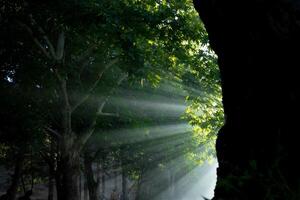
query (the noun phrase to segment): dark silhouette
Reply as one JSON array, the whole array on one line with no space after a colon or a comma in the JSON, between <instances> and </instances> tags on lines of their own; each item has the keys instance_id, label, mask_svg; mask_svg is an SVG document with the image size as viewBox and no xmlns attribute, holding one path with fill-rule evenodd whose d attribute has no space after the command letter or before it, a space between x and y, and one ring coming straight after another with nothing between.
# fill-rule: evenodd
<instances>
[{"instance_id":1,"label":"dark silhouette","mask_svg":"<svg viewBox=\"0 0 300 200\"><path fill-rule=\"evenodd\" d=\"M0 196L0 200L8 200L9 199L9 195L6 193Z\"/></svg>"},{"instance_id":2,"label":"dark silhouette","mask_svg":"<svg viewBox=\"0 0 300 200\"><path fill-rule=\"evenodd\" d=\"M11 199L11 197L10 199L12 191L11 188L9 188L6 193L0 196L0 200L7 200Z\"/></svg>"},{"instance_id":3,"label":"dark silhouette","mask_svg":"<svg viewBox=\"0 0 300 200\"><path fill-rule=\"evenodd\" d=\"M300 6L299 1L293 0L234 0L230 1L216 0L194 0L194 4L204 23L209 36L211 46L217 54L222 80L223 101L226 120L225 125L219 133L216 148L219 162L217 186L215 192L215 199L236 200L270 199L279 200L283 199L294 200L300 199L300 163L294 160L299 157L299 135L300 107L299 68L300 26L299 22Z\"/></svg>"},{"instance_id":4,"label":"dark silhouette","mask_svg":"<svg viewBox=\"0 0 300 200\"><path fill-rule=\"evenodd\" d=\"M18 198L18 200L31 200L30 196L32 195L32 190L30 190L26 192L24 196Z\"/></svg>"}]
</instances>

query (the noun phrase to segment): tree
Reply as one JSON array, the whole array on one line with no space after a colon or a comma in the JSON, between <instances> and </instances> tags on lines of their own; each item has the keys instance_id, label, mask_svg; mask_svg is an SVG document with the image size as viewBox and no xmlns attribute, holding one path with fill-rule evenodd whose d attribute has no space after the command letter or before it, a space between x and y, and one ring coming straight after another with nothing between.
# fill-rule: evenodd
<instances>
[{"instance_id":1,"label":"tree","mask_svg":"<svg viewBox=\"0 0 300 200\"><path fill-rule=\"evenodd\" d=\"M87 180L91 199L96 199L99 181L93 178L92 162L104 162L102 158L107 156L111 163L121 165L123 178L141 179L150 166L154 168L173 159L176 153L185 154L193 151L207 141L215 139L215 129L203 123L218 123L221 118L220 99L213 96L220 91L214 56L206 51L207 36L189 1L126 1L104 1L100 4L96 1L49 1L38 2L31 0L26 2L5 1L3 26L3 49L1 56L5 69L1 71L3 84L21 85L23 90L31 92L22 94L30 101L35 116L39 121L38 126L39 140L43 146L39 149L40 155L48 166L51 180L55 176L58 199L79 199L78 181L81 168L83 169ZM113 128L136 128L144 126L159 126L163 123L178 122L178 116L170 118L162 113L156 116L127 108L114 104L114 98L118 95L122 94L121 90L135 88L141 90L149 89L164 93L159 89L164 79L175 84L178 92L182 93L181 99L188 96L193 105L189 107L186 120L190 120L191 125L200 127L211 134L205 134L206 138L199 134L192 137L188 134L163 140L153 139L146 141L135 142L145 132L139 131L135 137L118 141L112 136L105 139L104 134ZM195 109L201 102L215 111L206 115L206 119L199 120ZM162 147L164 142L171 139L175 141L186 140L186 144L172 151ZM204 93L198 99L192 96L197 84L202 84ZM156 156L151 146L158 146L161 152ZM220 118L215 122L211 119L215 114ZM131 154L139 162L132 164ZM124 185L123 197L125 198L126 181ZM99 144L91 142L98 137ZM201 137L201 142L194 142ZM201 79L201 82L190 78ZM190 82L196 84L191 87ZM166 147L173 147L173 143ZM31 129L37 128L30 125Z\"/></svg>"}]
</instances>

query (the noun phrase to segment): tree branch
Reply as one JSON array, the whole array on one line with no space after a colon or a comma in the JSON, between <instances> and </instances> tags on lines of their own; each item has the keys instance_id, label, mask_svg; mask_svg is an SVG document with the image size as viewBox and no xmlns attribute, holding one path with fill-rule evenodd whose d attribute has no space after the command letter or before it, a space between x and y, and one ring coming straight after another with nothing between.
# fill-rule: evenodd
<instances>
[{"instance_id":1,"label":"tree branch","mask_svg":"<svg viewBox=\"0 0 300 200\"><path fill-rule=\"evenodd\" d=\"M81 76L84 70L90 63L89 57L94 54L94 53L96 50L98 46L98 44L94 44L91 46L75 59L74 60L75 64L79 67L79 70L78 77L81 82Z\"/></svg>"},{"instance_id":2,"label":"tree branch","mask_svg":"<svg viewBox=\"0 0 300 200\"><path fill-rule=\"evenodd\" d=\"M95 50L96 50L99 45L98 44L94 44L91 46L86 50L79 56L75 59L75 62L80 64L81 63L85 60L92 54L93 54Z\"/></svg>"},{"instance_id":3,"label":"tree branch","mask_svg":"<svg viewBox=\"0 0 300 200\"><path fill-rule=\"evenodd\" d=\"M98 84L100 81L105 71L116 63L118 62L118 58L117 58L113 60L106 65L98 74L98 76L96 80L92 85L86 94L87 95L85 95L72 107L72 111L74 111L75 110L89 98L91 94L98 85Z\"/></svg>"},{"instance_id":4,"label":"tree branch","mask_svg":"<svg viewBox=\"0 0 300 200\"><path fill-rule=\"evenodd\" d=\"M105 116L118 117L119 117L119 114L117 113L107 113L101 112L97 115Z\"/></svg>"},{"instance_id":5,"label":"tree branch","mask_svg":"<svg viewBox=\"0 0 300 200\"><path fill-rule=\"evenodd\" d=\"M61 82L61 87L63 95L64 101L64 119L64 125L65 133L66 135L71 133L72 132L71 119L71 106L69 101L69 97L67 89L67 84L65 79L64 78Z\"/></svg>"},{"instance_id":6,"label":"tree branch","mask_svg":"<svg viewBox=\"0 0 300 200\"><path fill-rule=\"evenodd\" d=\"M55 130L49 127L45 127L45 129L51 133L59 138L63 137L60 135L62 134L60 134Z\"/></svg>"},{"instance_id":7,"label":"tree branch","mask_svg":"<svg viewBox=\"0 0 300 200\"><path fill-rule=\"evenodd\" d=\"M38 27L38 31L41 33L43 38L46 42L48 47L49 47L50 53L53 59L57 60L57 59L54 47L47 36L45 32L42 28L43 27L39 26L33 17L31 13L29 16L29 18L32 24L37 26Z\"/></svg>"},{"instance_id":8,"label":"tree branch","mask_svg":"<svg viewBox=\"0 0 300 200\"><path fill-rule=\"evenodd\" d=\"M110 93L103 101L99 106L97 110L96 114L92 122L86 132L81 135L82 136L78 138L76 144L76 148L80 151L83 147L94 132L97 122L98 116L103 115L103 114L107 116L111 116L114 114L108 113L103 113L103 110L105 105L108 101L110 97L112 94L116 89L128 76L128 74L126 73L121 76L117 82L117 83L116 87L113 88ZM116 114L113 115L116 116Z\"/></svg>"},{"instance_id":9,"label":"tree branch","mask_svg":"<svg viewBox=\"0 0 300 200\"><path fill-rule=\"evenodd\" d=\"M52 59L49 53L45 47L43 47L43 46L39 41L34 35L32 29L27 25L19 21L17 21L18 24L28 32L33 41L41 51L48 59Z\"/></svg>"},{"instance_id":10,"label":"tree branch","mask_svg":"<svg viewBox=\"0 0 300 200\"><path fill-rule=\"evenodd\" d=\"M57 60L61 60L62 59L64 54L65 38L64 32L62 31L59 35L57 42L56 53L56 58Z\"/></svg>"},{"instance_id":11,"label":"tree branch","mask_svg":"<svg viewBox=\"0 0 300 200\"><path fill-rule=\"evenodd\" d=\"M31 28L27 25L19 21L16 22L27 31L33 40L34 42L46 57L51 60L53 59L59 61L57 60L61 60L63 58L64 50L65 39L64 36L64 32L61 32L59 35L57 43L57 47L56 52L53 45L50 41L48 37L42 27L37 24L37 23L31 14L30 13L29 17L31 24L37 27L38 32L42 35L42 37L46 43L46 47L44 47L38 39L39 38L35 37L33 32ZM47 46L48 48L48 49L46 48Z\"/></svg>"}]
</instances>

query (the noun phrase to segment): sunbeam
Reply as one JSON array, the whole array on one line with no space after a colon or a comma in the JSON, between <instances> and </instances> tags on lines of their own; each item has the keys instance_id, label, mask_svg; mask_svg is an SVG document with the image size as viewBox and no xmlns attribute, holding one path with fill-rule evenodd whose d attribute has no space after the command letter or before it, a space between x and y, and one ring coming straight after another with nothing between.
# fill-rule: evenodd
<instances>
[{"instance_id":1,"label":"sunbeam","mask_svg":"<svg viewBox=\"0 0 300 200\"><path fill-rule=\"evenodd\" d=\"M180 123L178 124L170 124L154 126L145 126L141 128L121 129L105 130L99 134L95 134L95 138L92 139L95 140L93 141L98 140L99 142L104 141L104 138L107 139L103 145L108 142L108 145L112 143L108 141L117 141L122 144L138 143L147 140L160 139L165 137L169 137L174 135L181 134L192 131L192 127L189 124L185 123Z\"/></svg>"},{"instance_id":2,"label":"sunbeam","mask_svg":"<svg viewBox=\"0 0 300 200\"><path fill-rule=\"evenodd\" d=\"M91 1L79 0L56 3L49 1L14 1L4 0L6 6L1 6L0 77L0 178L8 181L0 180L0 199L96 200L197 200L203 197L212 198L216 163L209 164L215 157L215 140L223 119L222 101L218 68L215 55L209 47L207 34L191 1L181 0L161 1L111 0Z\"/></svg>"},{"instance_id":3,"label":"sunbeam","mask_svg":"<svg viewBox=\"0 0 300 200\"><path fill-rule=\"evenodd\" d=\"M147 100L147 97L142 98L138 99L133 99L121 97L112 97L111 105L117 105L123 108L124 109L129 108L133 111L140 112L144 112L142 113L155 117L153 116L158 116L162 114L162 113L167 116L173 117L177 116L177 117L183 114L186 108L186 105L182 103L177 103L166 97L162 97L158 98L157 95L155 98L151 97L150 96L151 100Z\"/></svg>"},{"instance_id":4,"label":"sunbeam","mask_svg":"<svg viewBox=\"0 0 300 200\"><path fill-rule=\"evenodd\" d=\"M207 163L206 161L205 165L197 166L193 169L184 175L172 185L170 186L156 197L155 200L170 199L170 195L172 196L172 200L200 200L209 199L213 198L214 194L214 190L217 178L216 171L218 165L216 159L211 163ZM176 188L176 190L173 189Z\"/></svg>"}]
</instances>

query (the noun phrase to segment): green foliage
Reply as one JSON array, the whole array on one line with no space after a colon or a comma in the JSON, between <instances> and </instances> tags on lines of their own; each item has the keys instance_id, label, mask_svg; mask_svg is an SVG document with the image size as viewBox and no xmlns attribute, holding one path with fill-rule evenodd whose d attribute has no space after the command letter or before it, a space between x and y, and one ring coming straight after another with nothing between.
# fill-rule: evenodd
<instances>
[{"instance_id":1,"label":"green foliage","mask_svg":"<svg viewBox=\"0 0 300 200\"><path fill-rule=\"evenodd\" d=\"M223 114L218 69L215 56L209 48L207 35L190 0L173 1L157 0L134 0L103 1L95 0L39 1L30 0L26 2L20 1L4 1L8 5L0 9L6 14L1 19L1 49L0 53L1 63L1 97L1 116L14 123L0 129L1 135L12 136L14 147L26 140L24 149L32 149L38 153L33 155L36 165L49 165L49 159L55 166L60 163L62 147L61 136L73 135L69 141L79 141L88 131L92 133L87 143L84 143L84 152L89 154L96 162L101 162L104 170L121 165L127 176L137 181L149 170L156 169L164 174L170 166L178 178L196 166L215 156L214 146L218 130L223 122ZM161 127L167 124L180 124L189 124L189 129L173 134L167 135L163 132L158 136L152 127ZM64 110L66 94L62 87L64 81L66 86L67 96L72 109L71 116L71 134L64 134ZM7 138L0 141L0 158L6 158L10 149L14 150L13 145L8 145ZM180 114L177 110L176 117L162 111L162 105L187 107ZM58 53L62 32L64 36L63 57L54 59L50 56L53 49ZM18 131L13 130L15 124L22 125L22 129ZM182 162L182 166L176 166L176 160ZM46 162L38 162L42 157ZM160 104L162 99L168 100ZM118 97L123 101L117 102ZM54 152L52 145L56 147ZM149 106L153 102L153 107Z\"/></svg>"}]
</instances>

